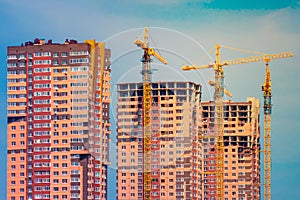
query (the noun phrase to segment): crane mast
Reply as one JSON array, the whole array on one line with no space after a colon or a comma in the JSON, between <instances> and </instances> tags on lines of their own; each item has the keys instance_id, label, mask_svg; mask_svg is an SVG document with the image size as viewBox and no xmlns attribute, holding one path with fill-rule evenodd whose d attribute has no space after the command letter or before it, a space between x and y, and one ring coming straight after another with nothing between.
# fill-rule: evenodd
<instances>
[{"instance_id":1,"label":"crane mast","mask_svg":"<svg viewBox=\"0 0 300 200\"><path fill-rule=\"evenodd\" d=\"M150 56L148 52L148 48L144 48L144 53L142 59L142 63L143 67L142 71L143 79L143 106L144 110L143 117L144 141L144 199L146 200L150 200L151 198L151 139L150 120L151 98L151 87L150 83L151 79L150 64L151 60ZM148 45L148 29L145 29L144 34L144 41L147 47Z\"/></svg>"},{"instance_id":2,"label":"crane mast","mask_svg":"<svg viewBox=\"0 0 300 200\"><path fill-rule=\"evenodd\" d=\"M214 84L215 92L214 96L215 102L215 125L214 129L216 137L216 191L217 189L216 194L217 200L222 200L223 198L223 167L224 169L223 162L223 111L223 107L224 85L224 74L221 63L220 62L220 47L217 43L216 48L216 61L214 66L215 76L215 86Z\"/></svg>"},{"instance_id":3,"label":"crane mast","mask_svg":"<svg viewBox=\"0 0 300 200\"><path fill-rule=\"evenodd\" d=\"M271 115L272 109L271 96L271 88L270 69L268 65L268 62L266 62L266 70L265 81L262 87L262 91L264 92L264 140L264 190L264 200L270 200L271 198Z\"/></svg>"},{"instance_id":4,"label":"crane mast","mask_svg":"<svg viewBox=\"0 0 300 200\"><path fill-rule=\"evenodd\" d=\"M139 40L135 40L134 43L139 47L143 49L143 55L141 60L142 64L143 86L143 127L144 145L143 149L144 149L143 169L144 179L144 191L143 189L144 200L151 200L151 113L150 115L151 107L151 68L150 64L152 60L151 55L158 59L161 63L167 64L167 62L159 53L155 52L153 48L149 48L148 43L148 39L149 37L148 32L148 28L144 28L144 41Z\"/></svg>"},{"instance_id":5,"label":"crane mast","mask_svg":"<svg viewBox=\"0 0 300 200\"><path fill-rule=\"evenodd\" d=\"M215 73L215 82L214 84L211 82L214 87L215 92L214 96L215 104L215 121L216 149L216 194L216 200L223 200L224 198L223 176L224 172L224 156L223 125L224 121L223 112L223 99L225 90L224 85L224 77L223 66L251 63L252 62L262 62L262 61L266 63L266 79L262 89L264 92L264 174L264 194L265 200L270 200L271 196L270 186L271 184L271 151L270 147L271 143L270 139L271 137L271 132L270 128L271 124L271 110L272 106L271 101L271 91L270 70L268 66L269 61L275 59L288 58L294 56L293 52L285 52L273 54L265 54L258 56L247 57L228 60L221 62L220 57L220 46L218 43L216 46L216 60L214 64L210 64L198 66L192 65L183 65L182 68L183 71L211 68L213 68ZM251 52L250 50L245 52ZM257 53L256 51L251 53Z\"/></svg>"}]
</instances>

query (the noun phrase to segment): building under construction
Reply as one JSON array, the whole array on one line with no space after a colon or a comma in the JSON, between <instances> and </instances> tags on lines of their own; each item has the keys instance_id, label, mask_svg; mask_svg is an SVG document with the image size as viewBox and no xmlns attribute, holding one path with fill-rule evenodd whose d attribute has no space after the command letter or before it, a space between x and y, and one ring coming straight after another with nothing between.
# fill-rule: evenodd
<instances>
[{"instance_id":1,"label":"building under construction","mask_svg":"<svg viewBox=\"0 0 300 200\"><path fill-rule=\"evenodd\" d=\"M151 195L151 199L202 199L207 200L216 199L216 152L215 117L215 102L201 102L201 86L191 82L156 82L151 84ZM260 164L259 100L254 98L248 98L246 102L240 102L224 101L224 151L223 194L225 200L237 200L260 199ZM144 182L143 169L144 150L143 123L143 83L123 83L118 85L118 107L117 112L118 166L117 181L118 199L143 199Z\"/></svg>"},{"instance_id":2,"label":"building under construction","mask_svg":"<svg viewBox=\"0 0 300 200\"><path fill-rule=\"evenodd\" d=\"M190 82L152 82L151 87L151 168L151 199L155 200L164 199L201 199L201 194L199 189L201 185L201 162L200 158L201 148L199 134L200 113L199 106L200 108L201 89L200 85ZM117 187L119 200L138 199L144 199L143 192L145 185L143 163L144 156L143 113L143 83L123 83L118 85L117 134L118 144L118 158Z\"/></svg>"},{"instance_id":3,"label":"building under construction","mask_svg":"<svg viewBox=\"0 0 300 200\"><path fill-rule=\"evenodd\" d=\"M224 101L224 110L223 147L223 195L225 200L245 200L260 199L260 142L259 119L260 106L259 105L259 100L254 98L248 98L246 102L240 102ZM216 199L216 143L216 136L214 131L215 115L215 104L212 100L211 102L202 102L201 105L202 116L201 121L202 136L203 140L203 160L202 164L203 174L203 183L201 192L205 200Z\"/></svg>"},{"instance_id":4,"label":"building under construction","mask_svg":"<svg viewBox=\"0 0 300 200\"><path fill-rule=\"evenodd\" d=\"M264 146L262 151L264 154L264 161L263 165L264 171L264 178L263 182L264 188L264 200L271 200L271 121L272 105L271 96L272 98L269 62L272 60L277 59L289 58L294 56L293 52L286 52L270 54L245 50L227 46L216 44L215 61L213 64L199 65L183 65L182 69L183 71L213 68L215 76L215 81L209 81L209 84L214 87L214 107L210 107L214 110L207 116L213 120L212 125L209 124L209 129L213 129L213 136L209 136L212 140L215 139L215 163L211 162L216 165L210 167L215 169L215 173L211 172L205 172L206 175L216 174L216 177L210 181L216 181L215 188L215 195L213 190L209 192L209 196L215 196L217 200L229 199L225 196L231 195L236 196L236 191L231 193L225 186L229 187L225 181L237 180L233 178L228 180L225 176L230 175L224 171L228 170L227 163L223 160L227 159L225 150L229 150L225 148L230 144L235 144L234 139L239 145L241 137L239 135L232 137L230 133L227 137L225 133L227 127L235 128L236 124L232 127L228 123L229 116L233 119L245 117L247 113L246 112L242 112L235 116L231 116L231 112L228 112L228 106L224 106L224 94L230 97L233 95L224 87L224 73L223 66L235 65L256 62L265 62L266 68L265 81L262 87L262 91L264 92L264 133ZM256 137L251 136L251 147L256 144L252 144L253 141L257 140L257 145L250 154L253 154L254 169L258 168L259 162L255 163L255 159L259 159L259 147L258 121L259 115L257 111L254 116L246 116L252 118L247 122L255 125L249 132ZM253 181L252 187L245 189L249 192L239 191L239 199L250 198L258 199L256 196L260 196L258 189L259 176L259 170L257 170L252 173ZM247 57L221 61L220 47L249 53L256 54L256 56ZM257 117L254 123L252 117ZM248 186L251 182L248 177ZM235 132L240 130L230 130ZM247 162L245 161L241 161L240 163ZM230 142L232 138L234 142ZM257 101L257 108L259 104ZM239 150L243 152L241 148ZM245 187L242 184L241 187ZM236 199L234 196L232 199Z\"/></svg>"}]
</instances>

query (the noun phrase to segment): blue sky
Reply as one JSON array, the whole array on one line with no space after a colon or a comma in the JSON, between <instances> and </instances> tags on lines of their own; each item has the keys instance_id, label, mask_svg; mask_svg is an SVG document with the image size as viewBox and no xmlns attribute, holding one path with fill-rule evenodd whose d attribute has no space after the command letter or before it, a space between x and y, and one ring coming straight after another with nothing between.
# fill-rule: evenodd
<instances>
[{"instance_id":1,"label":"blue sky","mask_svg":"<svg viewBox=\"0 0 300 200\"><path fill-rule=\"evenodd\" d=\"M153 80L192 80L203 84L203 100L210 100L212 95L212 89L207 86L207 81L214 78L211 70L181 72L181 64L206 64L212 61L213 53L206 53L217 43L244 49L269 53L275 53L285 51L292 51L296 54L294 58L277 60L270 62L273 95L272 136L272 199L300 199L300 195L298 191L300 187L300 147L298 143L300 136L297 131L300 118L299 97L300 99L299 78L300 70L299 66L300 34L300 1L296 0L250 1L230 0L225 1L217 0L167 0L163 1L155 0L114 0L108 1L102 0L78 1L64 0L41 1L35 0L26 1L10 0L0 0L0 64L4 73L0 73L0 108L2 112L0 116L0 159L4 161L0 163L0 169L6 169L6 105L6 46L17 45L36 38L53 39L54 42L62 42L67 38L73 38L81 41L92 38L101 41L106 41L107 47L112 49L112 63L113 87L111 91L115 92L115 83L123 81L141 81L139 60L141 53L134 45L133 41L137 35L142 35L144 26L149 26L151 37L150 44L159 49L169 62L168 66L163 66L154 60L153 67L160 70L154 74ZM235 66L225 67L225 81L227 88L234 94L233 101L245 101L247 96L253 96L262 99L260 88L264 80L264 63L253 63ZM229 59L253 55L227 49L222 49L222 59ZM5 196L5 181L1 181L0 186L0 198ZM115 186L112 180L110 187L110 199L113 199L113 193ZM0 170L0 178L4 180L6 176L6 170ZM116 97L113 92L113 103ZM111 150L115 149L112 144ZM114 164L111 169L115 168Z\"/></svg>"}]
</instances>

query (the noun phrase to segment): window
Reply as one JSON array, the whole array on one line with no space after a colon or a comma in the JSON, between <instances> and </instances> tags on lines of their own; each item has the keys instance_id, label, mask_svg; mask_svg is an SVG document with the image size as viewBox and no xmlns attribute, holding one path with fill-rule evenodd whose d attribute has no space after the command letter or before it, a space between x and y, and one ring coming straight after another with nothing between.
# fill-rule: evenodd
<instances>
[{"instance_id":1,"label":"window","mask_svg":"<svg viewBox=\"0 0 300 200\"><path fill-rule=\"evenodd\" d=\"M36 65L42 65L47 64L51 64L51 60L35 60L34 63Z\"/></svg>"},{"instance_id":2,"label":"window","mask_svg":"<svg viewBox=\"0 0 300 200\"><path fill-rule=\"evenodd\" d=\"M16 67L17 65L17 63L13 62L9 63L6 65L9 67Z\"/></svg>"},{"instance_id":3,"label":"window","mask_svg":"<svg viewBox=\"0 0 300 200\"><path fill-rule=\"evenodd\" d=\"M17 59L17 55L8 55L7 57L8 61L10 59Z\"/></svg>"},{"instance_id":4,"label":"window","mask_svg":"<svg viewBox=\"0 0 300 200\"><path fill-rule=\"evenodd\" d=\"M87 55L90 53L87 51L72 51L71 53L70 51L70 56L74 56L83 55Z\"/></svg>"},{"instance_id":5,"label":"window","mask_svg":"<svg viewBox=\"0 0 300 200\"><path fill-rule=\"evenodd\" d=\"M88 71L88 67L86 66L82 66L80 67L73 67L72 66L71 71Z\"/></svg>"},{"instance_id":6,"label":"window","mask_svg":"<svg viewBox=\"0 0 300 200\"><path fill-rule=\"evenodd\" d=\"M81 58L77 59L70 59L70 63L72 64L79 63L88 63L88 59L86 58Z\"/></svg>"}]
</instances>

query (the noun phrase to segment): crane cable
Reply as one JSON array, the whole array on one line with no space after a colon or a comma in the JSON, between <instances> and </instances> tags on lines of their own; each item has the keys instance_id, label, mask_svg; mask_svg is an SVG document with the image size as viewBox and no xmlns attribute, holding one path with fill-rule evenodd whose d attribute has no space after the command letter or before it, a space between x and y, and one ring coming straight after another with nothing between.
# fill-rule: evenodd
<instances>
[{"instance_id":1,"label":"crane cable","mask_svg":"<svg viewBox=\"0 0 300 200\"><path fill-rule=\"evenodd\" d=\"M224 45L219 45L222 47L230 49L239 51L244 52L256 54L266 55L266 53L255 51L246 50L237 48Z\"/></svg>"},{"instance_id":2,"label":"crane cable","mask_svg":"<svg viewBox=\"0 0 300 200\"><path fill-rule=\"evenodd\" d=\"M157 46L152 37L150 33L148 33L148 35L155 48L153 49L157 50L158 53L161 54L158 47Z\"/></svg>"}]
</instances>

